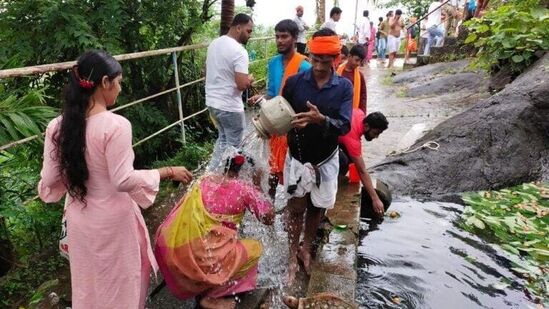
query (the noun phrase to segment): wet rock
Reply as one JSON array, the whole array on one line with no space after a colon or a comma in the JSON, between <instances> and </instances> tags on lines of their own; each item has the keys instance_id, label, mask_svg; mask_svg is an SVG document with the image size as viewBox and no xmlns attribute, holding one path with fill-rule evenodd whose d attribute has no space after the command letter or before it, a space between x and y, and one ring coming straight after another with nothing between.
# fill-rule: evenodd
<instances>
[{"instance_id":1,"label":"wet rock","mask_svg":"<svg viewBox=\"0 0 549 309\"><path fill-rule=\"evenodd\" d=\"M471 90L472 89L487 88L487 81L484 73L463 72L454 74L439 76L430 80L423 80L411 83L407 88L406 96L411 97L415 97L446 94L446 93L455 92L465 89Z\"/></svg>"},{"instance_id":2,"label":"wet rock","mask_svg":"<svg viewBox=\"0 0 549 309\"><path fill-rule=\"evenodd\" d=\"M306 298L301 298L299 301L299 309L305 309L309 308L320 309L336 308L347 309L355 309L359 307L352 301L349 301L331 292L326 292L324 293L318 293L314 295L310 296Z\"/></svg>"},{"instance_id":3,"label":"wet rock","mask_svg":"<svg viewBox=\"0 0 549 309\"><path fill-rule=\"evenodd\" d=\"M389 158L371 169L376 177L386 182L397 193L436 198L452 196L459 192L502 188L530 181L549 178L549 84L547 80L549 64L549 55L545 55L528 70L497 94L479 102L471 108L441 123L417 141L411 148L420 147L430 141L436 141L441 147L437 150L423 148L411 153L397 155Z\"/></svg>"},{"instance_id":4,"label":"wet rock","mask_svg":"<svg viewBox=\"0 0 549 309\"><path fill-rule=\"evenodd\" d=\"M466 71L470 62L469 60L459 60L459 61L439 63L434 64L425 66L422 66L412 70L403 72L399 74L393 78L393 82L397 84L405 83L429 79L438 74L448 74Z\"/></svg>"},{"instance_id":5,"label":"wet rock","mask_svg":"<svg viewBox=\"0 0 549 309\"><path fill-rule=\"evenodd\" d=\"M501 91L505 86L506 85L510 83L513 79L514 78L513 73L509 67L508 67L503 68L503 69L491 76L489 84L489 89L491 93L493 93Z\"/></svg>"}]
</instances>

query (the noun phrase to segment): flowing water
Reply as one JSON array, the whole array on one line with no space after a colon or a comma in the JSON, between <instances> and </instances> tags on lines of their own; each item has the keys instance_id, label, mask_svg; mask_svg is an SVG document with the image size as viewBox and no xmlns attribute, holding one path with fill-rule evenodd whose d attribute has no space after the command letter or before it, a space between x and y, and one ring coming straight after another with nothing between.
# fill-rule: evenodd
<instances>
[{"instance_id":1,"label":"flowing water","mask_svg":"<svg viewBox=\"0 0 549 309\"><path fill-rule=\"evenodd\" d=\"M359 248L357 300L363 308L534 308L533 304L526 299L518 278L510 269L512 266L502 250L488 244L476 236L462 230L457 223L463 207L455 204L431 202L422 203L411 199L399 199L393 202L389 211L397 211L402 216L394 219L388 218L380 225L363 223Z\"/></svg>"},{"instance_id":2,"label":"flowing water","mask_svg":"<svg viewBox=\"0 0 549 309\"><path fill-rule=\"evenodd\" d=\"M260 241L263 246L263 251L259 263L259 270L257 286L260 288L267 288L271 289L270 298L270 304L272 309L281 308L286 308L280 301L282 290L284 289L288 259L288 245L287 234L284 230L281 212L286 204L286 198L282 186L279 186L277 191L275 204L273 205L277 214L275 222L272 226L266 226L260 223L251 213L247 212L245 216L240 230L242 236L252 238ZM269 171L268 163L270 152L268 145L268 140L264 140L258 137L257 133L252 125L249 125L243 139L240 149L256 161L262 163L254 168ZM263 192L268 192L268 173L267 171L262 179L261 185ZM244 170L239 177L242 178L250 177Z\"/></svg>"}]
</instances>

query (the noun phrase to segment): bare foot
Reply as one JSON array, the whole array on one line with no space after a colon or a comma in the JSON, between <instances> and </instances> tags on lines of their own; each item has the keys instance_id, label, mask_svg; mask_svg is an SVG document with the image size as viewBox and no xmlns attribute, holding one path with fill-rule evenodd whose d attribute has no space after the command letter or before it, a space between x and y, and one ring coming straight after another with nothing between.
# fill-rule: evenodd
<instances>
[{"instance_id":1,"label":"bare foot","mask_svg":"<svg viewBox=\"0 0 549 309\"><path fill-rule=\"evenodd\" d=\"M311 270L311 255L309 251L302 248L300 248L297 256L302 263L306 274L309 276L310 276Z\"/></svg>"},{"instance_id":2,"label":"bare foot","mask_svg":"<svg viewBox=\"0 0 549 309\"><path fill-rule=\"evenodd\" d=\"M293 258L291 258L289 263L288 272L287 284L290 286L294 283L297 271L298 271L298 267L297 258L295 257Z\"/></svg>"},{"instance_id":3,"label":"bare foot","mask_svg":"<svg viewBox=\"0 0 549 309\"><path fill-rule=\"evenodd\" d=\"M284 304L290 308L295 309L297 309L299 305L299 300L296 298L292 296L283 296L282 301L283 299Z\"/></svg>"},{"instance_id":4,"label":"bare foot","mask_svg":"<svg viewBox=\"0 0 549 309\"><path fill-rule=\"evenodd\" d=\"M236 307L236 302L234 298L219 298L203 297L205 298L201 299L199 303L202 308L209 309L235 309Z\"/></svg>"}]
</instances>

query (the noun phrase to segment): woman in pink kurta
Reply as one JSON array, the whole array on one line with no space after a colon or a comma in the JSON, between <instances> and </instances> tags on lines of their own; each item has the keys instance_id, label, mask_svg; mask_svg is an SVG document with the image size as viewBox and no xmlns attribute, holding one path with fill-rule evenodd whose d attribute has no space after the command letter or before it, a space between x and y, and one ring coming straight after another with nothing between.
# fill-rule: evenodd
<instances>
[{"instance_id":1,"label":"woman in pink kurta","mask_svg":"<svg viewBox=\"0 0 549 309\"><path fill-rule=\"evenodd\" d=\"M372 58L373 52L376 44L375 43L375 37L377 29L374 26L373 22L370 22L370 34L368 47L367 54L367 58L368 64Z\"/></svg>"},{"instance_id":2,"label":"woman in pink kurta","mask_svg":"<svg viewBox=\"0 0 549 309\"><path fill-rule=\"evenodd\" d=\"M170 167L153 170L134 170L131 125L125 118L107 111L107 107L113 105L119 93L122 69L116 60L102 51L92 51L82 54L73 70L70 84L66 93L63 114L50 122L46 131L43 165L38 189L41 199L47 203L57 202L66 194L65 202L71 279L73 308L143 308L148 287L151 266L156 271L158 266L153 255L147 230L139 206L146 208L152 204L158 191L160 178L169 178L181 181L190 181L191 174L183 167Z\"/></svg>"}]
</instances>

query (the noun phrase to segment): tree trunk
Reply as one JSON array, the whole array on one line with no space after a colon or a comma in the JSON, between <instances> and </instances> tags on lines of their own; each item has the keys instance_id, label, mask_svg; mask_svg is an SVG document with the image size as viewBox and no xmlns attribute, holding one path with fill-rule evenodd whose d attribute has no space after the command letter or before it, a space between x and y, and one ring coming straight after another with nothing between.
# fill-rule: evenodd
<instances>
[{"instance_id":1,"label":"tree trunk","mask_svg":"<svg viewBox=\"0 0 549 309\"><path fill-rule=\"evenodd\" d=\"M316 23L319 25L323 24L325 21L325 0L316 0L316 12L317 16Z\"/></svg>"},{"instance_id":2,"label":"tree trunk","mask_svg":"<svg viewBox=\"0 0 549 309\"><path fill-rule=\"evenodd\" d=\"M14 260L13 251L13 246L9 238L5 220L3 217L0 217L0 277L6 274L10 270L13 265L13 258Z\"/></svg>"},{"instance_id":3,"label":"tree trunk","mask_svg":"<svg viewBox=\"0 0 549 309\"><path fill-rule=\"evenodd\" d=\"M220 35L224 35L228 33L233 17L234 19L235 4L234 0L222 0L221 5L221 14L220 31Z\"/></svg>"}]
</instances>

